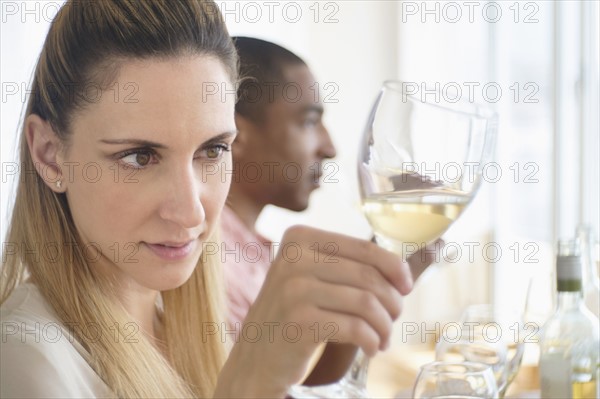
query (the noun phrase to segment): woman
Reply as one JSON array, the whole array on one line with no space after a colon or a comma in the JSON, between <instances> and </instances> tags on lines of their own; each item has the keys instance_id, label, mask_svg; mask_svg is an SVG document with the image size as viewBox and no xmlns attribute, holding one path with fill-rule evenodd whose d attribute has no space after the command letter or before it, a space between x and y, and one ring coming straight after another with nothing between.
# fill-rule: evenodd
<instances>
[{"instance_id":1,"label":"woman","mask_svg":"<svg viewBox=\"0 0 600 399\"><path fill-rule=\"evenodd\" d=\"M57 15L48 34L34 74L32 94L27 107L20 144L20 156L23 167L3 259L0 299L2 303L2 396L225 397L259 396L282 397L290 385L299 381L315 348L325 338L361 346L370 356L388 344L392 321L400 315L400 297L410 291L412 283L409 267L396 256L368 242L300 226L288 230L262 290L245 322L258 330L235 345L225 361L220 320L219 264L209 244L216 242L215 228L229 188L231 164L230 146L235 136L233 87L237 79L237 56L215 3L198 0L176 1L104 1L89 3L68 0ZM315 255L313 242L335 242L336 253Z\"/></svg>"}]
</instances>

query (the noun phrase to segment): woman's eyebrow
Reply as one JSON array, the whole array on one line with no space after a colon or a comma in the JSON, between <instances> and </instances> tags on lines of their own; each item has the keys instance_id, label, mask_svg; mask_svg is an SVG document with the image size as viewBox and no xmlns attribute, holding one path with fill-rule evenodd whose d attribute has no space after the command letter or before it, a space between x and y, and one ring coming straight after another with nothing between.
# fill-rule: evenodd
<instances>
[{"instance_id":1,"label":"woman's eyebrow","mask_svg":"<svg viewBox=\"0 0 600 399\"><path fill-rule=\"evenodd\" d=\"M146 147L160 149L164 149L168 147L164 144L142 139L126 138L124 139L101 139L98 141L105 144L120 145L134 145L142 147ZM205 141L201 146L226 139L227 139L237 134L237 130L233 131L230 131L219 134Z\"/></svg>"},{"instance_id":2,"label":"woman's eyebrow","mask_svg":"<svg viewBox=\"0 0 600 399\"><path fill-rule=\"evenodd\" d=\"M136 145L142 147L149 147L163 149L167 147L162 144L146 140L140 139L101 139L98 141L106 144L121 145L125 144Z\"/></svg>"},{"instance_id":3,"label":"woman's eyebrow","mask_svg":"<svg viewBox=\"0 0 600 399\"><path fill-rule=\"evenodd\" d=\"M225 140L230 138L236 136L238 131L234 130L235 131L230 131L219 134L209 139L203 143L201 147Z\"/></svg>"}]
</instances>

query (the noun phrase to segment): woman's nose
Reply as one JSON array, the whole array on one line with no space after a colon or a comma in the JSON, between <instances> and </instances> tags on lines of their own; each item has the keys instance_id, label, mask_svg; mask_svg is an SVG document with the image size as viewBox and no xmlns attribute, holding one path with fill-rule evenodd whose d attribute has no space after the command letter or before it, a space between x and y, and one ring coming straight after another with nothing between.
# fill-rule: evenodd
<instances>
[{"instance_id":1,"label":"woman's nose","mask_svg":"<svg viewBox=\"0 0 600 399\"><path fill-rule=\"evenodd\" d=\"M162 193L164 197L161 205L160 214L161 218L165 220L171 221L185 228L192 228L201 225L205 219L205 211L201 201L202 188L200 179L196 175L194 169L191 165L184 168L179 168L175 171L165 178L164 192Z\"/></svg>"}]
</instances>

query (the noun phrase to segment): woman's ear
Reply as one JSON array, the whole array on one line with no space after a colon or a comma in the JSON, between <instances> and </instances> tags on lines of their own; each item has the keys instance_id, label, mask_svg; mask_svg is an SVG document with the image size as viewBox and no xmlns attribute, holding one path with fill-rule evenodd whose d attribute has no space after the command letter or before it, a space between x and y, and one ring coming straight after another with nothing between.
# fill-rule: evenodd
<instances>
[{"instance_id":1,"label":"woman's ear","mask_svg":"<svg viewBox=\"0 0 600 399\"><path fill-rule=\"evenodd\" d=\"M62 146L60 140L49 123L36 114L30 114L25 121L25 133L31 157L37 172L52 191L63 194L66 190L66 179L63 178L63 174L60 165L62 163L61 152Z\"/></svg>"}]
</instances>

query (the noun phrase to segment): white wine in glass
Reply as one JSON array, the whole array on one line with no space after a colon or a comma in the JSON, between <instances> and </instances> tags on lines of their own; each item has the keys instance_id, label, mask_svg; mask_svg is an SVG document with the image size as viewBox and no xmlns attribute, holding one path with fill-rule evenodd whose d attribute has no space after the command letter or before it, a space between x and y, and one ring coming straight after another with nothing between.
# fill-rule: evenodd
<instances>
[{"instance_id":1,"label":"white wine in glass","mask_svg":"<svg viewBox=\"0 0 600 399\"><path fill-rule=\"evenodd\" d=\"M405 251L408 245L415 251L439 238L460 215L475 195L481 183L483 169L486 163L491 161L496 133L497 117L491 110L469 103L426 102L408 93L412 86L402 81L385 81L372 108L359 149L358 166L358 177L363 210L373 229L378 245L406 257L410 251ZM368 359L360 349L349 371L338 383L316 387L294 386L288 393L293 397L334 398L359 398L368 397L366 386Z\"/></svg>"},{"instance_id":2,"label":"white wine in glass","mask_svg":"<svg viewBox=\"0 0 600 399\"><path fill-rule=\"evenodd\" d=\"M400 254L404 253L403 247L410 243L420 247L434 241L441 236L458 217L469 202L469 196L462 192L449 189L440 189L438 190L416 190L395 192L371 195L363 201L363 210L373 229L378 243L385 248Z\"/></svg>"},{"instance_id":3,"label":"white wine in glass","mask_svg":"<svg viewBox=\"0 0 600 399\"><path fill-rule=\"evenodd\" d=\"M364 211L374 231L377 241L381 246L403 255L407 245L422 247L438 239L460 215L475 195L481 183L482 171L486 163L491 161L496 133L497 117L491 110L469 103L427 102L406 92L410 85L400 81L386 81L371 114L360 150L358 172Z\"/></svg>"}]
</instances>

